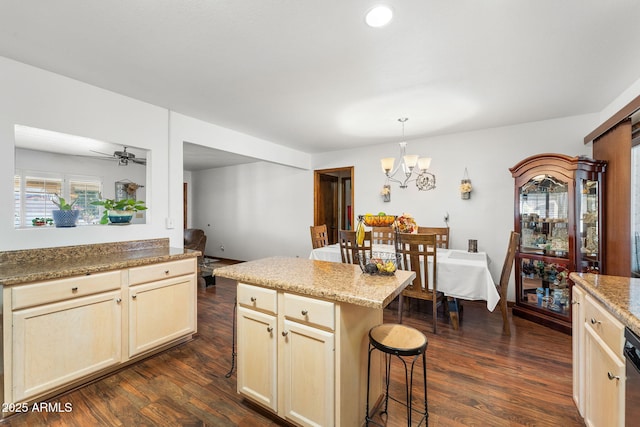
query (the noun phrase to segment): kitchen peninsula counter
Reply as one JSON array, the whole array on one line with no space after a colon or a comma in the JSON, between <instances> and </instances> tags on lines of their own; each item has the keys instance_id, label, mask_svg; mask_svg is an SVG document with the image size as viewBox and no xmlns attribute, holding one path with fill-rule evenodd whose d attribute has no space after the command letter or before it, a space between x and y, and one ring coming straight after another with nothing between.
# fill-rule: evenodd
<instances>
[{"instance_id":1,"label":"kitchen peninsula counter","mask_svg":"<svg viewBox=\"0 0 640 427\"><path fill-rule=\"evenodd\" d=\"M576 284L580 285L587 293L593 297L609 310L608 311L622 323L636 334L640 336L640 279L624 277L592 274L590 273L574 273L570 274L569 278Z\"/></svg>"},{"instance_id":2,"label":"kitchen peninsula counter","mask_svg":"<svg viewBox=\"0 0 640 427\"><path fill-rule=\"evenodd\" d=\"M381 396L383 389L382 373L384 369L380 352L372 352L370 386L367 381L368 331L383 322L383 310L415 277L415 272L398 270L394 275L371 275L363 273L358 265L294 258L272 257L223 267L216 270L216 275L237 281L237 332L238 360L237 389L240 394L295 425L338 426L360 426L365 424L366 397L368 388L372 408Z\"/></svg>"},{"instance_id":3,"label":"kitchen peninsula counter","mask_svg":"<svg viewBox=\"0 0 640 427\"><path fill-rule=\"evenodd\" d=\"M169 239L151 239L145 240L46 248L0 252L0 285L7 286L27 283L123 269L157 263L197 257L201 253L192 250L169 247Z\"/></svg>"},{"instance_id":4,"label":"kitchen peninsula counter","mask_svg":"<svg viewBox=\"0 0 640 427\"><path fill-rule=\"evenodd\" d=\"M197 331L197 257L201 252L169 247L169 238L0 252L0 284L2 288L2 343L3 371L0 397L3 405L43 400L80 385L171 347L189 341ZM7 416L10 412L2 412L1 417Z\"/></svg>"}]
</instances>

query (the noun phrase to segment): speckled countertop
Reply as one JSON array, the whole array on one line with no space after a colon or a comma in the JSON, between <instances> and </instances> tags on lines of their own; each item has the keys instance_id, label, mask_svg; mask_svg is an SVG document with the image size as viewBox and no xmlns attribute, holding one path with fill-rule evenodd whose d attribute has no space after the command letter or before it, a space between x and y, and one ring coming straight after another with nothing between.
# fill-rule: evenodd
<instances>
[{"instance_id":1,"label":"speckled countertop","mask_svg":"<svg viewBox=\"0 0 640 427\"><path fill-rule=\"evenodd\" d=\"M630 328L635 334L640 335L640 279L624 277L603 275L598 275L587 273L574 273L570 273L570 278L576 284L580 286L590 295L600 302L619 320L626 326Z\"/></svg>"},{"instance_id":2,"label":"speckled countertop","mask_svg":"<svg viewBox=\"0 0 640 427\"><path fill-rule=\"evenodd\" d=\"M0 252L0 285L7 286L94 273L122 269L161 262L197 257L201 252L186 249L170 248L168 239L151 239L145 240L48 248Z\"/></svg>"},{"instance_id":3,"label":"speckled countertop","mask_svg":"<svg viewBox=\"0 0 640 427\"><path fill-rule=\"evenodd\" d=\"M397 270L394 275L386 276L364 274L357 265L339 263L296 258L278 257L272 257L223 267L216 269L216 277L223 277L246 283L323 299L336 302L343 302L371 308L384 308L406 287L415 276L414 272Z\"/></svg>"}]
</instances>

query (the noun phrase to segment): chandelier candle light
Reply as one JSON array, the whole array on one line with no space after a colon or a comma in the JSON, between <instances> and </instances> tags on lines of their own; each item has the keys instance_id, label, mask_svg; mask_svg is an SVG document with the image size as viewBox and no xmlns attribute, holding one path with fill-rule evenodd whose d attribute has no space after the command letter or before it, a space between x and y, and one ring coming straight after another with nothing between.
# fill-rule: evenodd
<instances>
[{"instance_id":1,"label":"chandelier candle light","mask_svg":"<svg viewBox=\"0 0 640 427\"><path fill-rule=\"evenodd\" d=\"M406 141L399 142L400 148L400 157L398 163L394 170L395 158L391 157L381 159L381 164L383 171L389 180L400 184L400 188L405 189L408 183L415 181L418 190L423 191L434 189L436 185L436 179L434 175L428 171L431 162L431 158L425 157L420 157L417 155L406 155ZM402 123L402 138L404 141L404 125L408 118L399 118L398 121ZM393 178L400 169L404 175L404 179L399 179Z\"/></svg>"}]
</instances>

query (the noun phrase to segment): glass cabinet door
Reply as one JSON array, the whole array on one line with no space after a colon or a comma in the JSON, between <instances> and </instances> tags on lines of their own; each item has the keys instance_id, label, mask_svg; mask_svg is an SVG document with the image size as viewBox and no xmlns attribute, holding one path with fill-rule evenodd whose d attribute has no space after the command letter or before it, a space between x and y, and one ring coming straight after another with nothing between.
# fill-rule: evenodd
<instances>
[{"instance_id":1,"label":"glass cabinet door","mask_svg":"<svg viewBox=\"0 0 640 427\"><path fill-rule=\"evenodd\" d=\"M519 201L521 228L521 238L520 253L530 253L565 258L569 258L568 208L569 204L568 184L564 181L547 174L536 176L520 187Z\"/></svg>"},{"instance_id":2,"label":"glass cabinet door","mask_svg":"<svg viewBox=\"0 0 640 427\"><path fill-rule=\"evenodd\" d=\"M521 303L536 307L543 311L548 311L567 316L569 315L570 305L569 299L570 293L569 286L567 280L569 269L567 264L545 261L526 257L519 259L522 278L522 282L520 299Z\"/></svg>"},{"instance_id":3,"label":"glass cabinet door","mask_svg":"<svg viewBox=\"0 0 640 427\"><path fill-rule=\"evenodd\" d=\"M598 182L586 179L581 179L579 183L580 210L579 215L579 236L580 240L576 243L579 245L579 255L580 263L579 270L583 272L591 272L598 273L600 268L599 239L599 190Z\"/></svg>"}]
</instances>

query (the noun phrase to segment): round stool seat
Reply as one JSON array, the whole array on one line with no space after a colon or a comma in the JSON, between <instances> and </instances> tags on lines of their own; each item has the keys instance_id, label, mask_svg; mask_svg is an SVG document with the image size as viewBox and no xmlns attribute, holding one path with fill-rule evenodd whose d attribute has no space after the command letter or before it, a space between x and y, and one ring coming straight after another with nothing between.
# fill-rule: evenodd
<instances>
[{"instance_id":1,"label":"round stool seat","mask_svg":"<svg viewBox=\"0 0 640 427\"><path fill-rule=\"evenodd\" d=\"M428 343L425 335L415 328L399 324L382 324L372 328L369 332L370 343L379 350L386 353L404 356L413 356L421 354L425 351Z\"/></svg>"}]
</instances>

